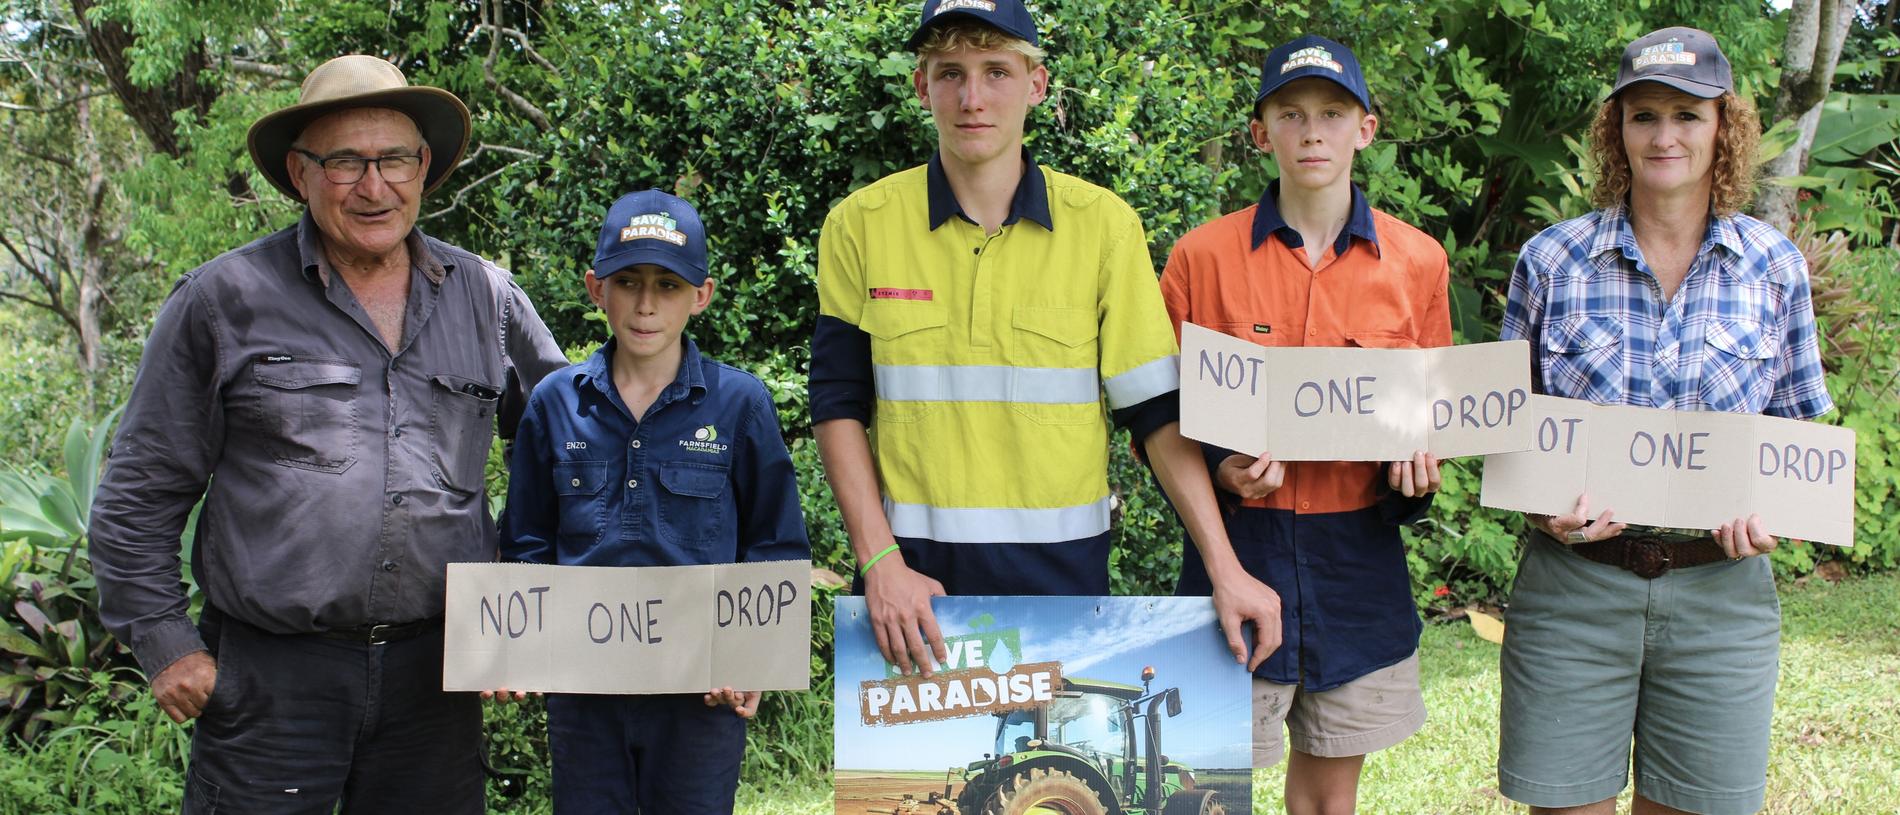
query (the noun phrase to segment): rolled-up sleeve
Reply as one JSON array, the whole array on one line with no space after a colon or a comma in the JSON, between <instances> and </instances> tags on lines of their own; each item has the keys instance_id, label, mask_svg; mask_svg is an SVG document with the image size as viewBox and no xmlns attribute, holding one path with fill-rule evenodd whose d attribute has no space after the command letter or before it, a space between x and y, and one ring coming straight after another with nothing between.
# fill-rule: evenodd
<instances>
[{"instance_id":1,"label":"rolled-up sleeve","mask_svg":"<svg viewBox=\"0 0 1900 815\"><path fill-rule=\"evenodd\" d=\"M836 419L854 419L869 425L875 400L874 374L870 335L859 327L866 289L855 236L850 233L848 225L835 212L827 220L820 234L818 272L820 313L814 330L809 385L809 396L813 425Z\"/></svg>"},{"instance_id":2,"label":"rolled-up sleeve","mask_svg":"<svg viewBox=\"0 0 1900 815\"><path fill-rule=\"evenodd\" d=\"M514 387L510 393L504 395L504 401L525 406L529 395L544 377L568 365L568 361L528 296L507 272L491 265L489 271L497 280L497 288L503 297L504 331L503 343L504 363L513 374ZM519 414L519 410L504 409L498 412L503 418L498 433L505 439L515 438L516 429L507 418Z\"/></svg>"},{"instance_id":3,"label":"rolled-up sleeve","mask_svg":"<svg viewBox=\"0 0 1900 815\"><path fill-rule=\"evenodd\" d=\"M739 528L737 561L742 562L810 559L811 553L800 502L796 474L769 396L761 385L745 416L743 441L735 461L734 482Z\"/></svg>"},{"instance_id":4,"label":"rolled-up sleeve","mask_svg":"<svg viewBox=\"0 0 1900 815\"><path fill-rule=\"evenodd\" d=\"M1115 424L1129 429L1134 442L1139 446L1151 432L1179 420L1179 360L1175 332L1158 286L1140 222L1131 209L1104 254L1098 285L1098 318L1100 322L1100 377Z\"/></svg>"},{"instance_id":5,"label":"rolled-up sleeve","mask_svg":"<svg viewBox=\"0 0 1900 815\"><path fill-rule=\"evenodd\" d=\"M1782 274L1788 279L1780 316L1780 332L1783 339L1779 371L1771 397L1764 411L1768 415L1799 419L1815 418L1833 409L1834 404L1828 391L1818 345L1818 333L1812 305L1811 285L1806 260L1796 251L1789 251L1785 262L1790 268Z\"/></svg>"},{"instance_id":6,"label":"rolled-up sleeve","mask_svg":"<svg viewBox=\"0 0 1900 815\"><path fill-rule=\"evenodd\" d=\"M147 343L126 409L113 440L90 516L90 550L100 594L100 616L107 629L130 648L147 676L156 676L178 658L206 648L188 614L188 597L181 570L181 533L222 452L224 409L219 378L223 356L208 300L189 275L180 281L161 309Z\"/></svg>"}]
</instances>

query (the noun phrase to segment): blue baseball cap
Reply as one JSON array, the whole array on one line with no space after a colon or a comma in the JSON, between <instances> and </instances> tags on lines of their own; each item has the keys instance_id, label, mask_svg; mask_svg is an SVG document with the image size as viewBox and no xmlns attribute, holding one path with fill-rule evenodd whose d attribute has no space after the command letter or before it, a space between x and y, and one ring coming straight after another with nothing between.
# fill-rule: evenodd
<instances>
[{"instance_id":1,"label":"blue baseball cap","mask_svg":"<svg viewBox=\"0 0 1900 815\"><path fill-rule=\"evenodd\" d=\"M1313 35L1305 35L1272 49L1263 62L1260 88L1254 100L1255 109L1263 100L1290 82L1307 77L1318 77L1330 80L1344 87L1366 111L1371 112L1369 90L1357 59L1350 49L1330 39Z\"/></svg>"},{"instance_id":2,"label":"blue baseball cap","mask_svg":"<svg viewBox=\"0 0 1900 815\"><path fill-rule=\"evenodd\" d=\"M959 18L967 18L987 24L1009 35L1039 46L1038 32L1034 20L1021 0L926 0L918 27L906 43L907 50L916 51L933 25Z\"/></svg>"},{"instance_id":3,"label":"blue baseball cap","mask_svg":"<svg viewBox=\"0 0 1900 815\"><path fill-rule=\"evenodd\" d=\"M655 189L623 195L609 207L599 237L593 268L596 278L604 278L639 264L654 264L673 272L694 286L702 285L708 277L706 241L704 227L696 210L682 198Z\"/></svg>"}]
</instances>

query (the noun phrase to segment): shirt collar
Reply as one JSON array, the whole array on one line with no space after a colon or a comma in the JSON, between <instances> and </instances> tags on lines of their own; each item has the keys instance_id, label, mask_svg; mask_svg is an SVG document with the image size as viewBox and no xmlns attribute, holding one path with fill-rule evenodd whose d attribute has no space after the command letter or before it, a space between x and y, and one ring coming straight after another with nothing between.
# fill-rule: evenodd
<instances>
[{"instance_id":1,"label":"shirt collar","mask_svg":"<svg viewBox=\"0 0 1900 815\"><path fill-rule=\"evenodd\" d=\"M1611 252L1617 252L1632 263L1636 262L1640 255L1626 205L1620 205L1603 211L1586 255L1596 260ZM1707 235L1697 253L1698 257L1713 248L1719 248L1728 252L1732 258L1741 258L1745 252L1745 245L1736 222L1736 216L1710 217ZM1723 264L1729 269L1748 264Z\"/></svg>"},{"instance_id":2,"label":"shirt collar","mask_svg":"<svg viewBox=\"0 0 1900 815\"><path fill-rule=\"evenodd\" d=\"M1276 180L1269 184L1259 200L1252 228L1252 248L1257 249L1271 236L1277 235L1288 248L1302 248L1304 243L1300 233L1288 225L1277 206L1277 194L1280 182ZM1350 246L1351 238L1358 237L1368 242L1376 254L1380 249L1372 211L1363 193L1356 185L1352 185L1352 198L1347 222L1336 239L1333 248L1335 256L1343 255Z\"/></svg>"},{"instance_id":3,"label":"shirt collar","mask_svg":"<svg viewBox=\"0 0 1900 815\"><path fill-rule=\"evenodd\" d=\"M1009 213L1003 224L1007 226L1025 218L1039 224L1049 231L1053 231L1053 221L1049 205L1045 180L1027 147L1022 149L1024 171L1011 202ZM927 190L930 229L935 230L953 216L958 216L969 222L974 223L966 214L954 194L942 165L940 154L933 154L927 167Z\"/></svg>"},{"instance_id":4,"label":"shirt collar","mask_svg":"<svg viewBox=\"0 0 1900 815\"><path fill-rule=\"evenodd\" d=\"M706 388L703 370L703 359L690 337L681 335L682 359L673 382L662 391L661 401L672 401L694 391L703 392ZM618 342L611 338L576 368L576 377L617 402L618 394L611 377L611 361Z\"/></svg>"},{"instance_id":5,"label":"shirt collar","mask_svg":"<svg viewBox=\"0 0 1900 815\"><path fill-rule=\"evenodd\" d=\"M296 226L300 268L308 280L312 277L327 288L331 278L331 266L321 247L320 231L307 208ZM420 229L413 227L406 239L413 268L419 268L432 283L440 285L454 266L453 261L442 258L430 249Z\"/></svg>"}]
</instances>

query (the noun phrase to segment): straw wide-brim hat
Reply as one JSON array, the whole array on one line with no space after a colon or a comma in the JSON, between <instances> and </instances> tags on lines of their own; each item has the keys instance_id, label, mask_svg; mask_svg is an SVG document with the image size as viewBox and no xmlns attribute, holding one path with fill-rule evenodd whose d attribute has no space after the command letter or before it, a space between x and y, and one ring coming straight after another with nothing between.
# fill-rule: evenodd
<instances>
[{"instance_id":1,"label":"straw wide-brim hat","mask_svg":"<svg viewBox=\"0 0 1900 815\"><path fill-rule=\"evenodd\" d=\"M311 71L303 82L298 103L260 117L248 130L248 146L255 164L277 188L295 200L304 200L290 180L285 160L293 141L309 123L325 115L344 109L374 107L394 109L411 117L430 149L431 161L424 178L424 196L440 186L460 160L467 146L471 120L466 106L454 95L440 88L410 85L401 70L383 59L367 55L349 55L330 60Z\"/></svg>"}]
</instances>

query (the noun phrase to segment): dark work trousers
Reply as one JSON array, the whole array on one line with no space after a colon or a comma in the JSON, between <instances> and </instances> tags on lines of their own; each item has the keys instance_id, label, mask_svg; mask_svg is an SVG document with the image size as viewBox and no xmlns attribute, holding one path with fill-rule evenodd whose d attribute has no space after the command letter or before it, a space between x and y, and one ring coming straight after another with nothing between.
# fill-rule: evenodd
<instances>
[{"instance_id":1,"label":"dark work trousers","mask_svg":"<svg viewBox=\"0 0 1900 815\"><path fill-rule=\"evenodd\" d=\"M484 810L485 780L481 764L481 711L477 694L442 692L443 633L439 627L410 639L374 645L307 635L276 635L207 608L199 628L219 667L214 690L194 729L184 807L186 815L261 815L322 814L369 815L388 813L399 815L480 815Z\"/></svg>"},{"instance_id":2,"label":"dark work trousers","mask_svg":"<svg viewBox=\"0 0 1900 815\"><path fill-rule=\"evenodd\" d=\"M745 746L746 724L729 706L706 707L702 694L638 696L569 694L548 694L546 702L552 769L553 804L556 815L731 815Z\"/></svg>"}]
</instances>

